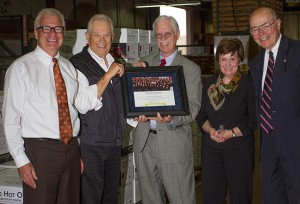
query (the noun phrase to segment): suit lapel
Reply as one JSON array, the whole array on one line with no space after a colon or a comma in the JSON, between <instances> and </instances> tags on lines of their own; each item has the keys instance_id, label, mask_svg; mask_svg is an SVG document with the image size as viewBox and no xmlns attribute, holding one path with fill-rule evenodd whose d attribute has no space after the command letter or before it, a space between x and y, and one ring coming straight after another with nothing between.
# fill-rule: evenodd
<instances>
[{"instance_id":1,"label":"suit lapel","mask_svg":"<svg viewBox=\"0 0 300 204\"><path fill-rule=\"evenodd\" d=\"M286 72L287 65L287 61L288 45L288 41L286 37L282 36L277 55L275 62L274 73L273 77L272 90L272 100L276 98L276 95L280 86L285 70Z\"/></svg>"},{"instance_id":2,"label":"suit lapel","mask_svg":"<svg viewBox=\"0 0 300 204\"><path fill-rule=\"evenodd\" d=\"M181 65L182 65L181 60L180 61L181 57L179 53L177 53L172 63L171 64L172 66Z\"/></svg>"},{"instance_id":3,"label":"suit lapel","mask_svg":"<svg viewBox=\"0 0 300 204\"><path fill-rule=\"evenodd\" d=\"M150 66L159 66L160 62L160 54L158 53L154 55L152 59L153 60L148 62Z\"/></svg>"}]
</instances>

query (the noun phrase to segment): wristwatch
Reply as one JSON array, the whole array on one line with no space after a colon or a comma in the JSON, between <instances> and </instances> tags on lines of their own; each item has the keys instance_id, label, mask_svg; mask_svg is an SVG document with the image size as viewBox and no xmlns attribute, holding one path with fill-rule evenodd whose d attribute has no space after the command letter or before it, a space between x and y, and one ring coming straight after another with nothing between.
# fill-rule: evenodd
<instances>
[{"instance_id":1,"label":"wristwatch","mask_svg":"<svg viewBox=\"0 0 300 204\"><path fill-rule=\"evenodd\" d=\"M233 132L232 137L236 137L236 135L233 129L232 130L231 128L232 134Z\"/></svg>"}]
</instances>

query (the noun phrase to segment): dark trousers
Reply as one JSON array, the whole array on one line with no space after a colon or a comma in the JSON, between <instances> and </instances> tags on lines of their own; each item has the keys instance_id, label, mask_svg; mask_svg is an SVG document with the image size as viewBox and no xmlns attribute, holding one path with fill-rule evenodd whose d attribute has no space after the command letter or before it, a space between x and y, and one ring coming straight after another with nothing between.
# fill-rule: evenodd
<instances>
[{"instance_id":1,"label":"dark trousers","mask_svg":"<svg viewBox=\"0 0 300 204\"><path fill-rule=\"evenodd\" d=\"M77 137L75 138L67 145L59 141L50 141L35 139L28 139L24 139L25 152L33 165L37 174L38 180L36 180L37 186L36 190L23 183L23 204L80 204L80 155Z\"/></svg>"},{"instance_id":2,"label":"dark trousers","mask_svg":"<svg viewBox=\"0 0 300 204\"><path fill-rule=\"evenodd\" d=\"M230 202L232 204L252 204L253 173L254 145L251 144L245 145L243 147L231 149L220 149L211 147L204 144L202 146L202 170L203 192L203 204L226 204L227 187L229 192Z\"/></svg>"},{"instance_id":3,"label":"dark trousers","mask_svg":"<svg viewBox=\"0 0 300 204\"><path fill-rule=\"evenodd\" d=\"M121 158L121 146L115 147L109 147L97 146L93 145L81 144L81 153L85 168L82 177L82 204L118 204L118 193L120 172Z\"/></svg>"},{"instance_id":4,"label":"dark trousers","mask_svg":"<svg viewBox=\"0 0 300 204\"><path fill-rule=\"evenodd\" d=\"M287 148L282 148L282 143L289 141L287 138L283 140L279 137L285 137L285 135L276 134L276 130L267 135L261 132L261 157L263 192L263 204L300 204L300 153L299 149Z\"/></svg>"}]
</instances>

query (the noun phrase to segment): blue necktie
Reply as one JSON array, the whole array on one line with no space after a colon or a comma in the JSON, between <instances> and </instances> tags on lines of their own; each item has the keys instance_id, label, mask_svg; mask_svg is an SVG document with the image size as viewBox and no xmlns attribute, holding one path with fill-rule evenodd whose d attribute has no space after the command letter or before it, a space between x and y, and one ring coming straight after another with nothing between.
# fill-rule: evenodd
<instances>
[{"instance_id":1,"label":"blue necktie","mask_svg":"<svg viewBox=\"0 0 300 204\"><path fill-rule=\"evenodd\" d=\"M261 128L265 131L266 134L268 134L273 130L273 126L271 114L271 102L272 90L272 86L274 67L274 59L272 51L269 52L269 57L267 70L265 79L264 83L263 94L262 92L260 111L260 124Z\"/></svg>"}]
</instances>

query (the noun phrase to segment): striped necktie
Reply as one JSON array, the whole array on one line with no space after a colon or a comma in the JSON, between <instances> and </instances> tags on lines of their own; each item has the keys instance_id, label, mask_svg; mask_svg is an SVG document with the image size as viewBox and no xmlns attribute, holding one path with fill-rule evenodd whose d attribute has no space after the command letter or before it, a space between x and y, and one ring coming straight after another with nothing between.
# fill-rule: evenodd
<instances>
[{"instance_id":1,"label":"striped necktie","mask_svg":"<svg viewBox=\"0 0 300 204\"><path fill-rule=\"evenodd\" d=\"M65 83L60 70L57 59L53 57L54 68L53 66L55 84L57 99L58 107L59 121L59 125L60 139L66 144L68 144L71 140L73 136L73 134L71 122L67 96L66 88Z\"/></svg>"},{"instance_id":2,"label":"striped necktie","mask_svg":"<svg viewBox=\"0 0 300 204\"><path fill-rule=\"evenodd\" d=\"M261 128L265 131L266 134L268 134L273 130L273 126L271 112L271 103L272 89L272 85L274 66L274 60L273 53L271 50L269 53L269 57L266 75L265 78L262 96L261 98L260 115L260 124Z\"/></svg>"}]
</instances>

